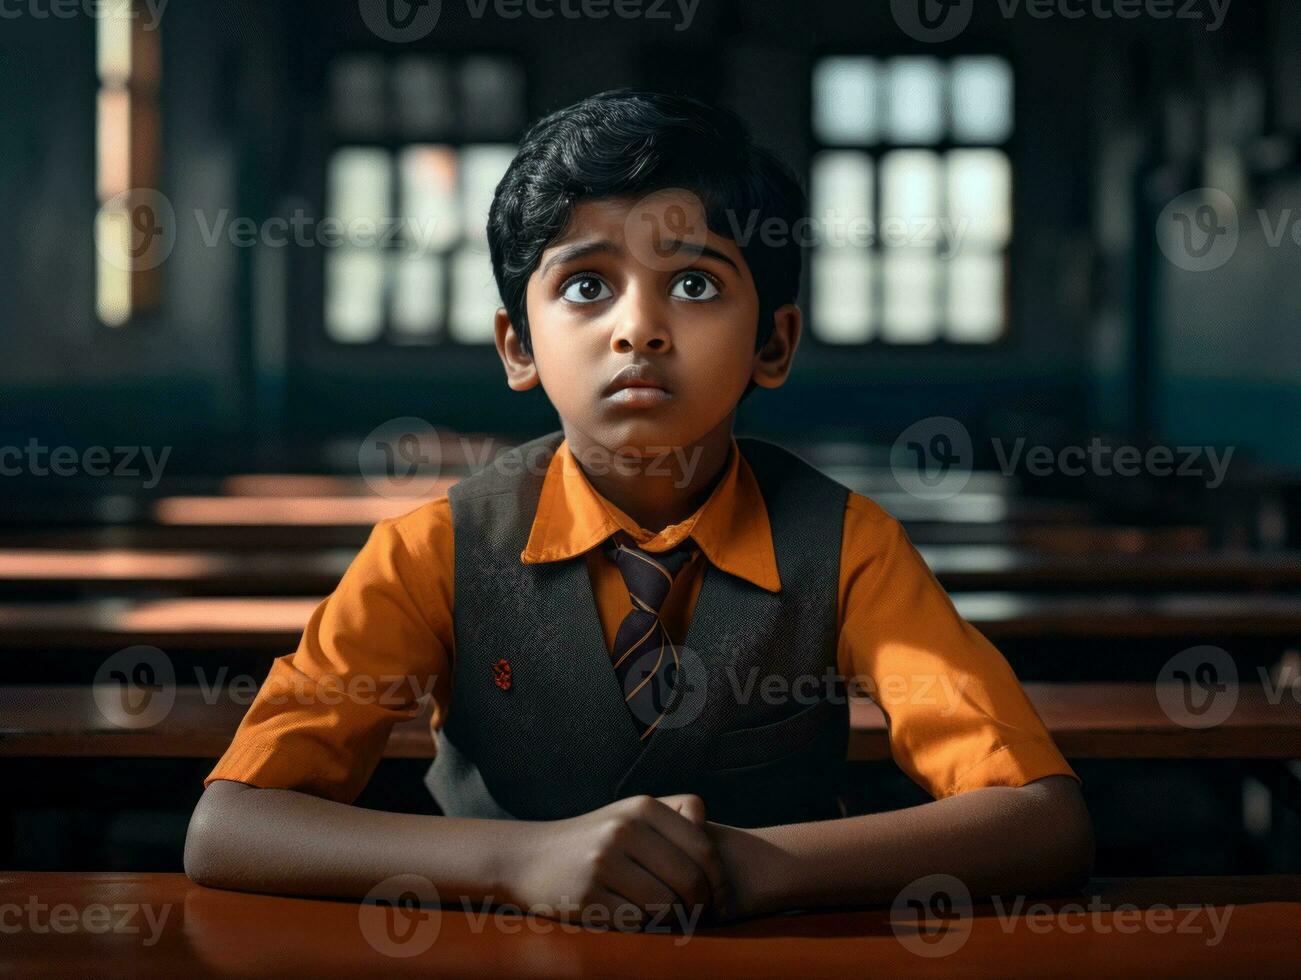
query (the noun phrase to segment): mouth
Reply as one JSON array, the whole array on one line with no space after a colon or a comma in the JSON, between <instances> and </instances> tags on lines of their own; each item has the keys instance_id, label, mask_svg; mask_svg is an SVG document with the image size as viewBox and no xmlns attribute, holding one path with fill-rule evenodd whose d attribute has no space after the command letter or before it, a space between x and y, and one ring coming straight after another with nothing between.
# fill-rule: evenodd
<instances>
[{"instance_id":1,"label":"mouth","mask_svg":"<svg viewBox=\"0 0 1301 980\"><path fill-rule=\"evenodd\" d=\"M617 373L603 391L603 396L608 400L621 405L640 407L659 405L671 399L672 395L665 381L657 372L645 365L629 365Z\"/></svg>"}]
</instances>

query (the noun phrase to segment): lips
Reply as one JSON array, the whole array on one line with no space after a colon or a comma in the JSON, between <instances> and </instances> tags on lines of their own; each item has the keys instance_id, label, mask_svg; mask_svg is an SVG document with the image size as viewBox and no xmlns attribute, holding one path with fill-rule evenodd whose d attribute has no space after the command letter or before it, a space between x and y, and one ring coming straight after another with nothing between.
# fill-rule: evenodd
<instances>
[{"instance_id":1,"label":"lips","mask_svg":"<svg viewBox=\"0 0 1301 980\"><path fill-rule=\"evenodd\" d=\"M604 396L609 397L627 389L657 389L669 394L667 383L660 373L646 364L629 364L620 370L609 382L603 392Z\"/></svg>"}]
</instances>

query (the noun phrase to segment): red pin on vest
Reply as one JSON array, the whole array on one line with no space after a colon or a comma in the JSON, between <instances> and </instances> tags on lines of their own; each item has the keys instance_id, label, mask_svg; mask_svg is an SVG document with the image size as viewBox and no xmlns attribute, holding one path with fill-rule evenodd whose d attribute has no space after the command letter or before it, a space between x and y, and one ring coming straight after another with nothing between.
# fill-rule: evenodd
<instances>
[{"instance_id":1,"label":"red pin on vest","mask_svg":"<svg viewBox=\"0 0 1301 980\"><path fill-rule=\"evenodd\" d=\"M492 670L494 682L501 690L505 691L511 687L512 679L512 671L509 663L504 657L492 665Z\"/></svg>"}]
</instances>

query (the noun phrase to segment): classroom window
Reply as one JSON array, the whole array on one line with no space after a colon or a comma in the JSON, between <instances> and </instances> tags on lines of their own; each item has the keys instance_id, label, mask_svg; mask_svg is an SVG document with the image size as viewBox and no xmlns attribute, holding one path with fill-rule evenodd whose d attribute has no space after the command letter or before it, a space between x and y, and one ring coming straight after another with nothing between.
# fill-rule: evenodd
<instances>
[{"instance_id":1,"label":"classroom window","mask_svg":"<svg viewBox=\"0 0 1301 980\"><path fill-rule=\"evenodd\" d=\"M329 91L335 140L327 162L325 213L340 231L338 244L327 249L325 265L324 333L330 340L343 344L491 343L493 336L493 315L499 304L488 255L485 225L495 187L513 156L525 116L523 75L517 65L505 58L477 56L456 60L415 54L393 59L371 54L342 56L331 65Z\"/></svg>"},{"instance_id":2,"label":"classroom window","mask_svg":"<svg viewBox=\"0 0 1301 980\"><path fill-rule=\"evenodd\" d=\"M1007 145L1013 133L1013 74L1008 61L996 56L875 58L863 56L833 56L820 59L813 68L811 114L815 147L810 170L810 210L818 232L811 257L811 323L813 336L827 344L991 343L1004 335L1007 323L1008 251L1012 235L1012 174Z\"/></svg>"},{"instance_id":3,"label":"classroom window","mask_svg":"<svg viewBox=\"0 0 1301 980\"><path fill-rule=\"evenodd\" d=\"M132 3L109 4L96 20L96 195L98 207L93 230L97 258L95 274L96 315L104 325L121 328L138 312L156 308L160 299L163 236L175 229L163 227L168 217L160 212L160 197L156 190L160 174L160 118L158 102L161 56L157 23L150 27Z\"/></svg>"}]
</instances>

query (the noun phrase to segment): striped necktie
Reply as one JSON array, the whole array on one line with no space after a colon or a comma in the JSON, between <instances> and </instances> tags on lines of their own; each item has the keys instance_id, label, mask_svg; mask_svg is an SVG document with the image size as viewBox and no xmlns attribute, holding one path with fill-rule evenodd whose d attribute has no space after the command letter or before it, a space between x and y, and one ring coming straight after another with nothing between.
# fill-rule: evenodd
<instances>
[{"instance_id":1,"label":"striped necktie","mask_svg":"<svg viewBox=\"0 0 1301 980\"><path fill-rule=\"evenodd\" d=\"M654 554L638 549L624 532L616 532L607 544L605 554L615 562L630 593L632 607L619 626L611 656L622 691L643 740L649 736L664 715L679 664L678 650L666 633L659 614L676 574L697 550L689 538L672 550Z\"/></svg>"}]
</instances>

